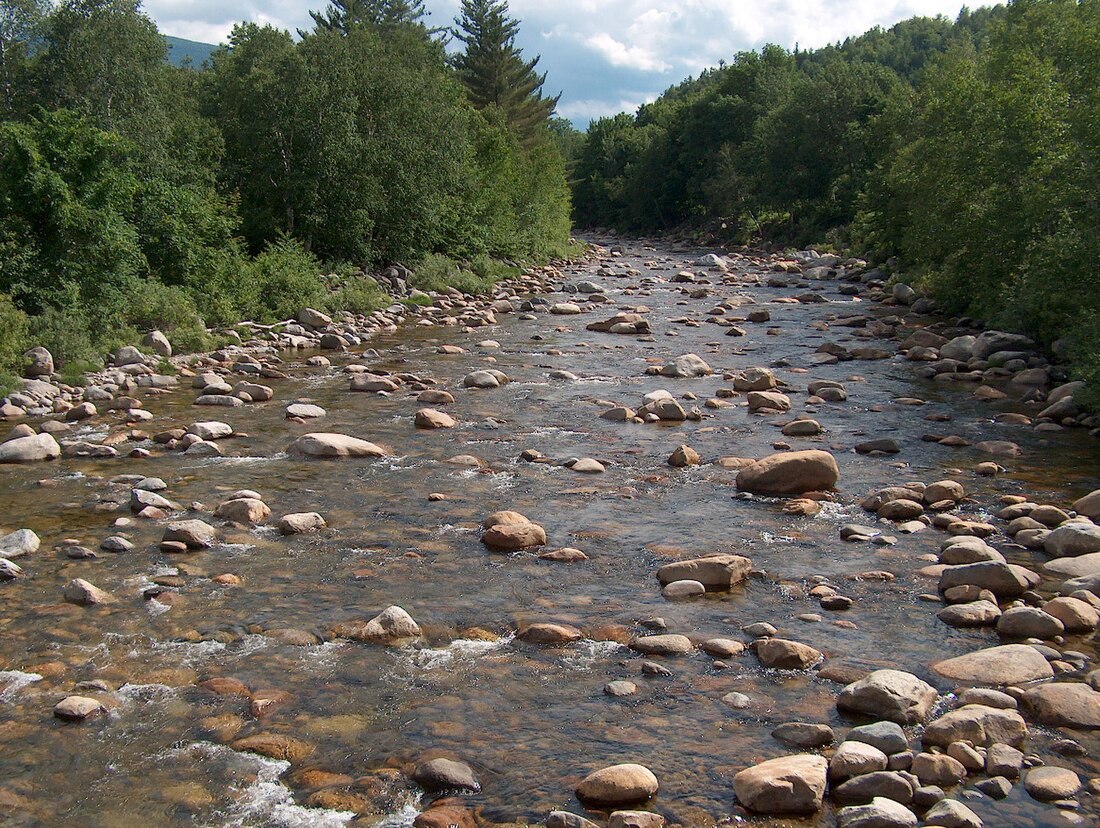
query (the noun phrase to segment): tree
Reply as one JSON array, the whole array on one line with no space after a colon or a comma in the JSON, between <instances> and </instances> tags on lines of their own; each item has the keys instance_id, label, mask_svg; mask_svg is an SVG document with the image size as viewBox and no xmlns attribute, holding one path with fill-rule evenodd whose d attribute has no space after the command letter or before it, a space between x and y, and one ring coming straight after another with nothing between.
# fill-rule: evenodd
<instances>
[{"instance_id":1,"label":"tree","mask_svg":"<svg viewBox=\"0 0 1100 828\"><path fill-rule=\"evenodd\" d=\"M48 9L48 0L3 0L0 4L0 111L9 116L13 113L18 86L26 73L29 46L38 33Z\"/></svg>"},{"instance_id":2,"label":"tree","mask_svg":"<svg viewBox=\"0 0 1100 828\"><path fill-rule=\"evenodd\" d=\"M317 31L336 31L346 35L354 28L361 26L383 31L405 26L423 26L423 20L430 13L425 9L424 0L333 0L323 12L309 11Z\"/></svg>"},{"instance_id":3,"label":"tree","mask_svg":"<svg viewBox=\"0 0 1100 828\"><path fill-rule=\"evenodd\" d=\"M541 91L547 75L535 72L540 57L526 62L514 42L520 22L508 16L509 9L506 0L463 0L461 17L455 19L454 37L465 45L465 51L456 55L452 60L472 104L479 109L495 107L502 112L508 124L528 142L552 116L560 95L552 98L543 97Z\"/></svg>"}]
</instances>

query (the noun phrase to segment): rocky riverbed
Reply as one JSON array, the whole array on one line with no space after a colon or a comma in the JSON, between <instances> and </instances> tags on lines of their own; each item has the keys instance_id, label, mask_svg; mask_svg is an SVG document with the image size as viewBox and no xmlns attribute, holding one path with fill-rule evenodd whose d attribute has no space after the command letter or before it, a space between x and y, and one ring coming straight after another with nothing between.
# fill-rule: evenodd
<instances>
[{"instance_id":1,"label":"rocky riverbed","mask_svg":"<svg viewBox=\"0 0 1100 828\"><path fill-rule=\"evenodd\" d=\"M171 357L170 342L151 336L148 354L127 348L81 389L57 383L49 353L35 352L24 388L0 407L12 430L0 447L0 820L6 825L415 826L710 826L726 822L860 826L1094 825L1100 815L1100 681L1094 637L1100 611L1100 466L1091 417L1073 401L1076 390L1023 339L935 316L931 304L859 262L830 256L735 254L597 238L590 259L529 272L488 298L426 296L368 317L332 319L309 309L284 326L242 326L239 344L203 357Z\"/></svg>"}]
</instances>

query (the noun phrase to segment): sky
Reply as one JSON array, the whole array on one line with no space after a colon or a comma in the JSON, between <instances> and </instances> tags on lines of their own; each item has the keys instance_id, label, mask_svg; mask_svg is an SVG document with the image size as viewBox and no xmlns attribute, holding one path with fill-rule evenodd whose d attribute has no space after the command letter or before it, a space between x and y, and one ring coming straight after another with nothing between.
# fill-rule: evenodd
<instances>
[{"instance_id":1,"label":"sky","mask_svg":"<svg viewBox=\"0 0 1100 828\"><path fill-rule=\"evenodd\" d=\"M591 119L635 109L686 78L744 51L775 43L787 48L816 48L860 34L877 25L885 27L915 15L956 17L963 4L957 0L510 0L511 15L522 22L517 44L528 58L540 55L539 71L548 72L544 93L561 96L557 112L583 130ZM244 20L275 25L292 31L310 28L309 8L319 8L326 0L149 0L143 6L164 34L210 43L223 43L234 23ZM460 0L426 0L431 26L449 26L458 13ZM988 4L971 1L970 7Z\"/></svg>"}]
</instances>

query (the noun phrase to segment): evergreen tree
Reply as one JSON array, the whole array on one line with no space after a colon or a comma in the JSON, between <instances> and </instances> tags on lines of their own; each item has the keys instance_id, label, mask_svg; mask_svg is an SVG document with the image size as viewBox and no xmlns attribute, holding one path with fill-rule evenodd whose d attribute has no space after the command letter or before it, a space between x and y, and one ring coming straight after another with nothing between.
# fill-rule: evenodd
<instances>
[{"instance_id":1,"label":"evergreen tree","mask_svg":"<svg viewBox=\"0 0 1100 828\"><path fill-rule=\"evenodd\" d=\"M425 9L424 0L333 0L323 12L310 11L310 15L315 22L317 31L338 31L347 35L354 27L363 26L378 30L390 30L403 26L423 25L423 20L430 13Z\"/></svg>"},{"instance_id":2,"label":"evergreen tree","mask_svg":"<svg viewBox=\"0 0 1100 828\"><path fill-rule=\"evenodd\" d=\"M508 124L528 141L551 118L560 95L552 98L543 97L541 91L547 75L535 72L539 57L527 62L514 44L520 21L509 17L507 0L462 0L462 16L455 20L454 36L466 46L465 51L455 56L454 65L473 105L479 109L495 107L502 112Z\"/></svg>"}]
</instances>

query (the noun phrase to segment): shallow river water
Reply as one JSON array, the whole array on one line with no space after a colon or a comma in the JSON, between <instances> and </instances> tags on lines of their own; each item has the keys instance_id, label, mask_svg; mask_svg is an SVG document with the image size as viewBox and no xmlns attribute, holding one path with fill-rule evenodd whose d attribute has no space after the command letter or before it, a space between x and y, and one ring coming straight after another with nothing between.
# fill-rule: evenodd
<instances>
[{"instance_id":1,"label":"shallow river water","mask_svg":"<svg viewBox=\"0 0 1100 828\"><path fill-rule=\"evenodd\" d=\"M703 827L734 819L778 826L779 821L746 816L734 803L732 776L755 761L795 752L769 735L782 721L828 722L840 733L854 723L834 708L839 685L810 673L764 670L749 652L721 671L701 652L665 660L672 677L641 676L639 657L619 642L644 631L639 622L661 616L671 633L746 640L739 627L763 620L843 664L911 670L947 694L953 686L932 674L930 663L998 642L991 630L956 631L935 619L937 605L917 599L936 584L916 574L944 536L934 530L901 537L892 548L839 540L839 525L875 520L856 504L875 487L958 478L975 501L962 514L986 519L1004 493L1065 506L1100 484L1100 454L1083 429L1051 434L991 422L994 414L1024 406L975 401L970 387L926 382L902 358L817 365L810 358L821 344L895 346L809 325L857 313L885 316L898 311L839 294L837 282L812 283L827 304L774 303L805 290L714 283L707 298L691 299L669 279L701 254L636 243L605 265L659 278L640 295L620 295L641 278L596 277L596 261L563 273L563 282L594 278L612 301L582 316L499 317L497 326L468 330L408 325L368 343L378 356L334 355L331 370L306 366L307 353L281 353L291 379L270 381L276 399L231 410L194 408L191 388L143 401L157 417L149 431L216 418L249 435L223 441L226 457L197 459L166 451L149 459L77 460L0 469L1 529L31 528L43 538L42 550L19 561L30 577L0 585L0 823L13 825L124 826L335 826L358 818L345 808L370 800L375 813L356 824L407 826L427 801L399 772L426 755L452 755L473 767L483 792L465 798L485 825L536 823L556 808L585 813L572 790L593 769L625 761L648 765L662 783L652 807L674 823ZM850 399L810 409L827 431L819 438L783 438L776 422L739 406L709 410L701 422L636 426L599 419L599 399L635 407L656 388L713 398L724 371L770 365L791 387L795 413L805 412L805 385L813 378L845 381ZM283 538L273 528L227 530L224 545L181 557L158 552L163 524L144 520L120 532L111 523L128 512L129 488L110 479L135 472L165 479L172 500L214 507L232 490L254 488L277 515L317 510L329 523L320 533ZM837 502L812 519L785 515L780 500L737 497L733 471L713 464L674 470L665 460L683 442L711 461L723 456L762 457L776 440L834 451L841 470ZM758 573L734 591L676 603L663 599L654 572L669 559L731 551L751 558ZM350 393L342 366L352 362L430 377L455 394L456 429L416 430L416 395ZM550 547L580 547L590 560L572 565L485 550L477 530L481 518L498 509L516 509L547 529ZM418 645L395 648L335 640L302 647L266 633L292 629L322 637L334 622L367 619L394 603L406 609L426 631ZM335 431L370 439L394 452L388 459L327 462L287 456L289 442L309 431ZM980 479L971 469L987 455L919 440L928 431L1019 442L1024 451L1001 477ZM990 825L1068 825L1056 808L1034 802L1018 784L1007 800L967 802ZM723 298L752 297L772 318L735 339L715 325L688 326ZM79 682L103 680L110 716L73 726L52 718L52 706ZM295 766L227 748L231 739L262 732L290 735L313 746L313 753ZM225 676L288 695L259 721L245 699L203 691L196 682ZM514 633L535 620L574 624L588 637L558 649L524 644ZM644 303L653 338L586 332L585 324ZM687 353L702 355L718 374L693 380L646 376L646 366ZM112 533L128 536L135 550L75 562L53 550L67 537L94 549ZM824 612L805 594L807 577L828 576L856 605L845 613ZM61 602L61 587L79 576L118 596L118 602L86 609ZM519 459L526 448L556 459L593 456L607 466L598 476ZM1100 738L1072 732L1093 756L1054 759L1088 777L1100 776ZM298 426L283 419L286 402L307 397L328 410L327 418ZM503 370L513 381L498 390L462 389L462 376L485 366ZM878 436L898 439L903 449L894 457L860 457L852 446ZM308 770L345 774L358 782L316 797ZM141 598L156 579L177 592L171 607ZM1046 744L1063 734L1033 726L1029 750L1051 758ZM637 682L637 695L612 699L602 688L616 678ZM482 470L450 465L445 459L465 453L482 459ZM730 691L750 696L749 708L735 711L720 701ZM1092 638L1069 637L1066 646L1096 656ZM889 570L896 580L851 580L858 572ZM226 571L241 576L241 587L220 586L210 578ZM548 379L555 368L575 373L579 381ZM1080 814L1093 821L1098 811L1086 796ZM465 354L437 354L440 344L461 345ZM904 396L926 400L920 408L892 402ZM925 422L929 413L949 413L951 423ZM819 624L795 618L811 611L825 616ZM829 810L804 825L834 821Z\"/></svg>"}]
</instances>

